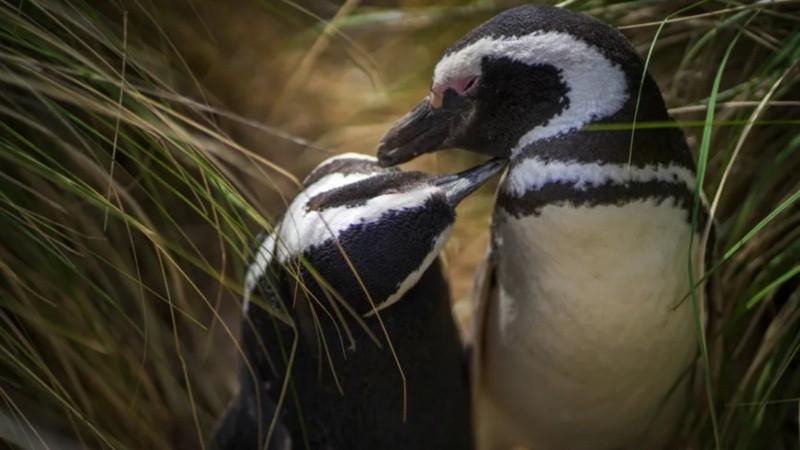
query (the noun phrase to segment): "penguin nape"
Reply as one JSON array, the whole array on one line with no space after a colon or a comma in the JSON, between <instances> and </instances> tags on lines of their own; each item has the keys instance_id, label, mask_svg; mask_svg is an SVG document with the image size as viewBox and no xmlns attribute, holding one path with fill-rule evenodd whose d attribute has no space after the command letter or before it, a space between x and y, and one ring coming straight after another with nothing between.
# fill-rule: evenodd
<instances>
[{"instance_id":1,"label":"penguin nape","mask_svg":"<svg viewBox=\"0 0 800 450\"><path fill-rule=\"evenodd\" d=\"M435 67L429 96L390 129L379 144L378 155L383 165L395 165L424 153L454 147L510 159L509 170L499 186L492 219L489 255L476 283L472 374L477 448L506 449L520 446L538 449L658 449L674 443L691 396L689 388L698 351L697 320L692 308L689 260L693 262L694 280L702 280L705 245L700 239L706 217L701 207L695 231L692 224L696 178L694 162L682 131L676 127L632 128L632 123L672 123L661 94L632 45L620 33L596 19L555 7L532 5L507 10L479 26L449 48ZM703 291L697 288L698 304L703 306Z\"/></svg>"},{"instance_id":2,"label":"penguin nape","mask_svg":"<svg viewBox=\"0 0 800 450\"><path fill-rule=\"evenodd\" d=\"M350 153L324 160L304 181L302 189L270 234L262 237L245 277L242 334L243 363L240 375L240 390L215 428L212 440L215 449L376 449L471 449L473 445L467 359L451 314L448 286L437 257L449 236L457 203L505 166L506 161L498 158L456 175L432 175L381 168L375 157ZM286 373L290 373L285 396L281 397Z\"/></svg>"}]
</instances>

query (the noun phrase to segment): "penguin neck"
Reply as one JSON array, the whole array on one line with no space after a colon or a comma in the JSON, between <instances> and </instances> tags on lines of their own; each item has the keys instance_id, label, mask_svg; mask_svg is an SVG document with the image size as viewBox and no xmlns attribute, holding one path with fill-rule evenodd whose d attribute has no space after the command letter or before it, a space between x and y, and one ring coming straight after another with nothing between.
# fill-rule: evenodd
<instances>
[{"instance_id":1,"label":"penguin neck","mask_svg":"<svg viewBox=\"0 0 800 450\"><path fill-rule=\"evenodd\" d=\"M509 154L512 161L537 155L552 159L593 159L607 162L644 163L658 160L658 146L644 146L633 139L635 149L630 147L632 135L646 138L645 134L659 134L659 130L668 129L670 123L674 123L667 110L660 91L654 80L648 75L641 81L641 70L632 68L619 75L618 88L601 98L591 98L586 92L581 99L569 99L566 110L535 127L520 137L517 143L504 154ZM604 109L595 105L582 106L585 102L606 105L617 105L611 109ZM532 104L529 115L536 117L540 115L536 106ZM659 124L660 128L653 129L652 124ZM554 143L559 146L552 149ZM635 124L636 130L632 133Z\"/></svg>"},{"instance_id":2,"label":"penguin neck","mask_svg":"<svg viewBox=\"0 0 800 450\"><path fill-rule=\"evenodd\" d=\"M660 202L669 200L688 213L693 203L693 191L695 187L695 171L693 159L682 132L669 116L655 84L651 89L644 89L638 109L635 100L629 100L614 114L585 125L577 125L551 137L530 142L512 151L508 172L501 184L496 205L515 218L539 214L544 205L569 203L574 206L621 205L632 200L654 199ZM635 116L638 126L632 130ZM660 126L642 125L655 123Z\"/></svg>"},{"instance_id":3,"label":"penguin neck","mask_svg":"<svg viewBox=\"0 0 800 450\"><path fill-rule=\"evenodd\" d=\"M656 205L681 211L685 222L690 223L697 175L691 161L665 153L637 153L638 144L634 146L632 156L628 159L623 151L614 151L629 148L630 135L623 136L621 132L588 132L583 130L525 149L529 151L511 159L508 171L500 183L495 208L509 218L516 219L539 216L547 206L585 209L588 215L595 206L614 206L622 209L631 202L651 201ZM656 137L648 135L647 140L655 144ZM704 225L705 217L701 217L700 229Z\"/></svg>"}]
</instances>

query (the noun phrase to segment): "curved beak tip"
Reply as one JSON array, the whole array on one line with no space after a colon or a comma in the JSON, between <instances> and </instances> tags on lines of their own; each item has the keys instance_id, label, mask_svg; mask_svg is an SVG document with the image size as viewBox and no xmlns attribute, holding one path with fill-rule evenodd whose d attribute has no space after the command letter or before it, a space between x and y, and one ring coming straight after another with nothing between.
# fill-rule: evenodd
<instances>
[{"instance_id":1,"label":"curved beak tip","mask_svg":"<svg viewBox=\"0 0 800 450\"><path fill-rule=\"evenodd\" d=\"M396 165L400 163L397 158L398 150L400 150L396 147L390 147L382 140L377 149L377 156L379 165L383 167L388 167Z\"/></svg>"},{"instance_id":2,"label":"curved beak tip","mask_svg":"<svg viewBox=\"0 0 800 450\"><path fill-rule=\"evenodd\" d=\"M454 207L459 203L467 196L476 190L493 176L502 170L508 162L507 158L495 158L484 163L454 175L447 175L439 178L438 185L445 189L448 202Z\"/></svg>"},{"instance_id":3,"label":"curved beak tip","mask_svg":"<svg viewBox=\"0 0 800 450\"><path fill-rule=\"evenodd\" d=\"M388 143L386 137L385 137L378 146L376 155L379 163L382 167L391 167L412 160L422 153L412 148L408 148L401 145L399 146L393 146Z\"/></svg>"},{"instance_id":4,"label":"curved beak tip","mask_svg":"<svg viewBox=\"0 0 800 450\"><path fill-rule=\"evenodd\" d=\"M381 165L386 166L397 165L415 158L420 155L440 149L449 135L450 125L450 116L432 108L429 98L426 98L411 111L397 121L386 133L379 143L377 150L377 156Z\"/></svg>"}]
</instances>

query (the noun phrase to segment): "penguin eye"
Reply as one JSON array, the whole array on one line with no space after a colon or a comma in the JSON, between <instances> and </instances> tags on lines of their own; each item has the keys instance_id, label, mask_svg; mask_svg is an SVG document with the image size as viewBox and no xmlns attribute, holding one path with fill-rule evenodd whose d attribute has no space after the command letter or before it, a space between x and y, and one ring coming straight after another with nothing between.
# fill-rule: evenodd
<instances>
[{"instance_id":1,"label":"penguin eye","mask_svg":"<svg viewBox=\"0 0 800 450\"><path fill-rule=\"evenodd\" d=\"M478 75L473 75L466 78L461 78L457 80L453 81L451 86L456 93L462 97L470 93L475 87L478 83Z\"/></svg>"},{"instance_id":2,"label":"penguin eye","mask_svg":"<svg viewBox=\"0 0 800 450\"><path fill-rule=\"evenodd\" d=\"M478 76L473 76L468 79L467 80L463 88L463 92L465 92L465 93L471 89L475 86L478 79Z\"/></svg>"}]
</instances>

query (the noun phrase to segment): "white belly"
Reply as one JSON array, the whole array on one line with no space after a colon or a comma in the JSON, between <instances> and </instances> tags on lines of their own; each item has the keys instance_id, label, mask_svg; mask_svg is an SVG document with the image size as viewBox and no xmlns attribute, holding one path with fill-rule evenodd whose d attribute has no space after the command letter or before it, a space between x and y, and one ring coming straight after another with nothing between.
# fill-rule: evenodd
<instances>
[{"instance_id":1,"label":"white belly","mask_svg":"<svg viewBox=\"0 0 800 450\"><path fill-rule=\"evenodd\" d=\"M686 398L686 388L697 349L695 321L690 298L679 304L689 291L688 260L690 229L685 212L673 206L669 200L660 205L651 199L622 206L571 207L545 206L540 215L516 219L499 212L495 219L493 234L498 290L487 305L484 371L477 405L479 426L488 431L478 438L488 448L502 448L508 444L528 446L536 450L646 448L670 435ZM493 423L506 428L493 439Z\"/></svg>"}]
</instances>

